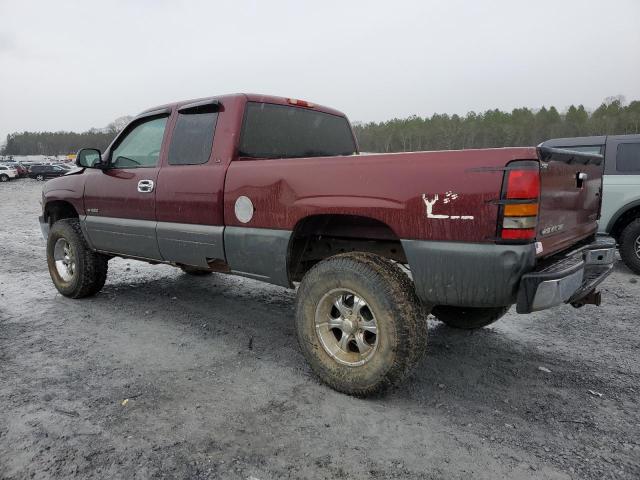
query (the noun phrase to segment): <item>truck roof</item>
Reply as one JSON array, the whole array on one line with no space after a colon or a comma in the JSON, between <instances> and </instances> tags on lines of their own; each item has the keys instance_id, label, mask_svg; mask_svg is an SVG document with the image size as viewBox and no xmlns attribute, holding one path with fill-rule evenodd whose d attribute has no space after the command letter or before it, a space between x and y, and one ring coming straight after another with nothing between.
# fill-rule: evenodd
<instances>
[{"instance_id":1,"label":"truck roof","mask_svg":"<svg viewBox=\"0 0 640 480\"><path fill-rule=\"evenodd\" d=\"M180 101L165 104L146 109L137 115L142 115L151 112L164 109L173 109L188 104L198 102L203 102L209 100L217 100L224 104L225 99L230 100L242 97L247 101L252 102L260 102L290 106L296 106L292 101L299 100L288 97L282 97L269 95L249 93L236 93L232 94L227 94ZM344 113L338 110L312 102L304 101L311 105L313 110L331 114L343 117L347 117Z\"/></svg>"}]
</instances>

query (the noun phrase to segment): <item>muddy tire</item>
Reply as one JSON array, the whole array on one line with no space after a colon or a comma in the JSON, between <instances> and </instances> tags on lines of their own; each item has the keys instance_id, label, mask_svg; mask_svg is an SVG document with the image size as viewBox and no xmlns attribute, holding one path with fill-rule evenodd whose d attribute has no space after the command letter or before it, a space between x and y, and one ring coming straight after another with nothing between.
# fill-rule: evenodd
<instances>
[{"instance_id":1,"label":"muddy tire","mask_svg":"<svg viewBox=\"0 0 640 480\"><path fill-rule=\"evenodd\" d=\"M622 232L620 236L619 245L619 249L621 257L625 264L633 271L637 274L640 274L640 218L637 218L628 224Z\"/></svg>"},{"instance_id":2,"label":"muddy tire","mask_svg":"<svg viewBox=\"0 0 640 480\"><path fill-rule=\"evenodd\" d=\"M64 296L77 299L93 295L103 288L106 278L109 258L90 249L82 233L78 219L64 219L56 222L51 228L47 243L47 261L50 274L54 284L59 292Z\"/></svg>"},{"instance_id":3,"label":"muddy tire","mask_svg":"<svg viewBox=\"0 0 640 480\"><path fill-rule=\"evenodd\" d=\"M206 276L212 274L213 272L208 270L196 268L196 267L181 266L180 269L186 274L194 276Z\"/></svg>"},{"instance_id":4,"label":"muddy tire","mask_svg":"<svg viewBox=\"0 0 640 480\"><path fill-rule=\"evenodd\" d=\"M427 334L426 311L416 296L412 282L396 265L379 256L361 253L350 253L335 256L318 263L304 277L299 287L296 302L296 333L301 350L313 370L321 380L337 391L361 397L377 394L402 381L425 351Z\"/></svg>"},{"instance_id":5,"label":"muddy tire","mask_svg":"<svg viewBox=\"0 0 640 480\"><path fill-rule=\"evenodd\" d=\"M468 307L460 307L439 305L433 308L432 313L436 318L452 328L465 329L476 329L484 327L496 321L505 315L511 306L499 307L476 308Z\"/></svg>"}]
</instances>

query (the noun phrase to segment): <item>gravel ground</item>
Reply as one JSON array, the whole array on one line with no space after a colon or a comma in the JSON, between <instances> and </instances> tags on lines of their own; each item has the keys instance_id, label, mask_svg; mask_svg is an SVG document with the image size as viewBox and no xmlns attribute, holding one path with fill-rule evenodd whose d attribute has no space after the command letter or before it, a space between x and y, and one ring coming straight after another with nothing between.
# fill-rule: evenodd
<instances>
[{"instance_id":1,"label":"gravel ground","mask_svg":"<svg viewBox=\"0 0 640 480\"><path fill-rule=\"evenodd\" d=\"M640 318L640 279L620 264L603 286L604 306L577 309L567 306L523 317L511 312L492 327L474 332L454 331L431 319L428 352L414 374L401 387L378 399L358 400L335 392L316 381L297 347L292 324L294 292L233 276L190 277L173 268L117 259L110 262L106 287L94 298L76 301L63 298L53 287L46 268L44 246L37 223L41 185L29 179L0 185L0 259L0 478L212 478L265 479L288 478L567 479L640 478L640 361L637 329Z\"/></svg>"}]
</instances>

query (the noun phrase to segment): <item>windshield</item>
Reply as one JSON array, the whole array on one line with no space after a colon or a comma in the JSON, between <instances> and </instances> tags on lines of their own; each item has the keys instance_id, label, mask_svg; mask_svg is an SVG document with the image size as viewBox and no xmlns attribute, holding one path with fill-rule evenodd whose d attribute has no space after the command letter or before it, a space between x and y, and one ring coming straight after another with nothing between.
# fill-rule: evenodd
<instances>
[{"instance_id":1,"label":"windshield","mask_svg":"<svg viewBox=\"0 0 640 480\"><path fill-rule=\"evenodd\" d=\"M259 158L287 158L350 155L356 153L356 146L349 123L344 117L303 108L264 103L248 102L241 136L239 156Z\"/></svg>"}]
</instances>

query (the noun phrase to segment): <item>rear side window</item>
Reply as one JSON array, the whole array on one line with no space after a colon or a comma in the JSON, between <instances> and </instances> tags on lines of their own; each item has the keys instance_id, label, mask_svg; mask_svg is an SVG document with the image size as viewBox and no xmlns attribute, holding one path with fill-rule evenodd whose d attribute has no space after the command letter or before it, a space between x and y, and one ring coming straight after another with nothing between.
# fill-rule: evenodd
<instances>
[{"instance_id":1,"label":"rear side window","mask_svg":"<svg viewBox=\"0 0 640 480\"><path fill-rule=\"evenodd\" d=\"M196 110L192 112L179 113L171 143L168 156L168 163L171 165L191 165L204 164L209 160L211 153L214 133L218 115L217 111Z\"/></svg>"},{"instance_id":2,"label":"rear side window","mask_svg":"<svg viewBox=\"0 0 640 480\"><path fill-rule=\"evenodd\" d=\"M618 171L625 172L640 172L640 143L622 143L618 145L616 166Z\"/></svg>"},{"instance_id":3,"label":"rear side window","mask_svg":"<svg viewBox=\"0 0 640 480\"><path fill-rule=\"evenodd\" d=\"M240 144L239 155L244 157L265 158L287 158L350 155L356 152L355 142L349 125L346 118L304 108L294 107L264 103L248 102L246 110Z\"/></svg>"}]
</instances>

